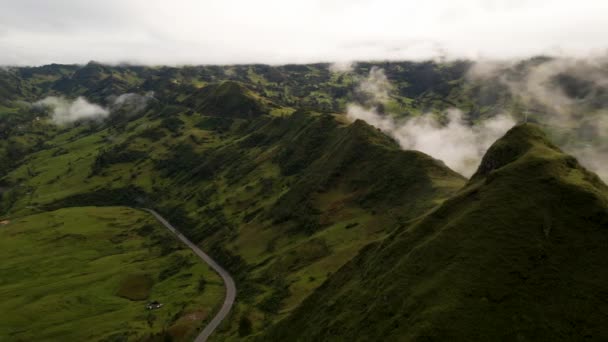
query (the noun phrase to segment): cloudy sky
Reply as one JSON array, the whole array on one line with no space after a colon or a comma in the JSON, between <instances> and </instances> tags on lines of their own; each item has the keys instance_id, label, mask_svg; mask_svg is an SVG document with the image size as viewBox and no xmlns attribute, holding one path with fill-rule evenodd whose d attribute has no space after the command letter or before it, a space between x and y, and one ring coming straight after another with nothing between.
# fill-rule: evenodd
<instances>
[{"instance_id":1,"label":"cloudy sky","mask_svg":"<svg viewBox=\"0 0 608 342\"><path fill-rule=\"evenodd\" d=\"M498 58L526 57L537 54L570 55L606 54L608 47L608 0L285 0L170 0L93 0L0 0L0 65L34 65L50 63L84 63L90 60L112 63L178 64L285 63L379 59L415 59L439 57Z\"/></svg>"}]
</instances>

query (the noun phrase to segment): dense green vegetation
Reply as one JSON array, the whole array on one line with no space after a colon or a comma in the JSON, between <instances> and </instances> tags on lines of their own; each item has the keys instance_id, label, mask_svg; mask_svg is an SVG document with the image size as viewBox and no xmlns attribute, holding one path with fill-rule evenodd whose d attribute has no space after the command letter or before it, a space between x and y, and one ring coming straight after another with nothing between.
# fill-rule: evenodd
<instances>
[{"instance_id":1,"label":"dense green vegetation","mask_svg":"<svg viewBox=\"0 0 608 342\"><path fill-rule=\"evenodd\" d=\"M0 228L0 254L3 261L0 270L0 288L2 319L0 323L0 337L10 341L95 340L114 341L146 339L164 336L188 340L213 312L224 290L220 278L191 252L171 236L169 232L146 213L123 207L77 207L16 218ZM164 304L161 310L148 311L145 306L150 300L157 300ZM205 283L204 290L200 290L197 285L203 279Z\"/></svg>"},{"instance_id":2,"label":"dense green vegetation","mask_svg":"<svg viewBox=\"0 0 608 342\"><path fill-rule=\"evenodd\" d=\"M602 320L588 311L589 303L603 303L600 282L589 275L602 274L599 246L606 241L599 229L606 226L606 186L558 149L533 125L520 126L494 145L471 180L466 180L437 160L417 151L402 151L394 140L362 121L350 122L343 114L349 101L368 101L357 86L374 66L383 68L392 85L387 102L377 110L405 118L458 105L469 123L521 104L502 87L466 81L469 62L431 62L359 63L350 73L332 72L327 64L271 66L262 65L169 67L107 66L92 62L84 66L57 65L0 70L0 83L6 84L0 96L0 219L11 219L9 226L0 226L0 234L8 234L15 227L37 234L49 234L49 240L22 242L34 250L41 243L53 244L48 217L61 214L63 224L92 242L96 232L117 228L130 239L98 240L94 251L110 254L118 248L136 248L123 261L136 270L145 259L132 258L133 254L149 255L145 272L122 273L86 287L123 307L105 321L98 338L114 332L131 340L187 339L223 300L217 277L185 255L180 246L151 233L147 215L123 207L150 207L157 210L231 272L237 283L237 302L229 318L211 338L217 340L282 340L381 339L431 340L566 339L584 335L605 337L595 326ZM52 123L48 111L30 104L48 95L82 97L112 110L108 119L96 121L78 121L61 127ZM165 282L177 299L160 313L172 315L141 326L142 299L161 297ZM116 107L113 101L123 93L142 94L155 93L142 106ZM96 317L84 303L82 309L64 313L73 317ZM566 77L557 80L577 96L577 80ZM14 279L15 289L26 287L31 279L24 273ZM13 321L0 328L0 335L15 334ZM567 141L573 134L552 131L554 137ZM552 295L564 299L560 305L548 303ZM80 255L79 244L64 253ZM81 220L94 220L85 229L77 222ZM20 252L7 247L4 258ZM62 335L69 326L48 333ZM87 335L72 335L77 339L95 338ZM86 258L81 267L94 262ZM6 263L0 272L10 272Z\"/></svg>"},{"instance_id":3,"label":"dense green vegetation","mask_svg":"<svg viewBox=\"0 0 608 342\"><path fill-rule=\"evenodd\" d=\"M276 95L255 93L257 83L213 82L217 76L203 82L210 67L202 67L189 76L202 78L169 82L176 89L156 88L167 76L144 81L140 86L156 92L157 101L149 103L145 111L121 119L116 113L102 123L77 123L67 127L54 126L39 112L40 120L23 121L25 136L30 136L35 123L41 125L43 145L33 145L23 158L14 158L3 180L2 207L6 217L18 217L40 211L83 205L96 206L122 205L154 207L232 272L239 290L238 303L233 315L220 332L218 339L240 338L244 334L253 335L289 313L329 276L371 241L382 238L397 226L433 207L464 184L465 180L438 161L418 152L400 150L395 142L364 122L348 124L342 115L290 108ZM107 79L159 73L154 69L108 67L92 63L45 85L37 83L36 89L53 93L59 83L69 79L72 85L61 90L71 96L84 95L91 99L103 99L94 90ZM145 288L146 279L134 279L126 287ZM182 69L164 69L169 75L182 77ZM39 71L32 68L29 81L36 79ZM292 74L302 72L286 66L284 72Z\"/></svg>"},{"instance_id":4,"label":"dense green vegetation","mask_svg":"<svg viewBox=\"0 0 608 342\"><path fill-rule=\"evenodd\" d=\"M345 340L436 340L440 341L501 340L549 341L564 340L605 340L608 336L605 327L607 273L604 247L608 241L605 229L608 225L608 187L595 176L582 168L575 160L552 145L538 128L532 125L523 125L512 129L488 151L477 173L461 191L431 212L394 233L388 238L369 247L335 274L293 314L259 340L327 340L337 336Z\"/></svg>"},{"instance_id":5,"label":"dense green vegetation","mask_svg":"<svg viewBox=\"0 0 608 342\"><path fill-rule=\"evenodd\" d=\"M10 209L15 215L35 208L54 208L85 205L154 205L195 241L199 242L237 276L242 309L257 330L281 312L281 308L294 307L370 240L382 237L400 222L420 214L460 186L463 179L436 161L420 153L400 151L394 142L363 122L343 127L332 116L297 113L286 118L261 118L247 127L236 127L229 133L232 137L218 144L213 131L201 131L192 124L167 152L140 162L127 162L126 154L138 144L138 139L128 140L129 145L99 150L92 136L90 146L69 143L62 146L68 153L53 159L54 165L36 169L36 177L27 178L27 166L23 165L7 177L9 184L15 184L23 172L25 184L10 191L16 192L23 188L36 190L18 199ZM38 165L52 152L46 150L32 155L28 165ZM190 133L209 136L208 143L197 144L190 138ZM161 150L165 141L150 143L150 150ZM55 177L55 173L65 173L71 166L74 177ZM132 173L149 175L131 177Z\"/></svg>"}]
</instances>

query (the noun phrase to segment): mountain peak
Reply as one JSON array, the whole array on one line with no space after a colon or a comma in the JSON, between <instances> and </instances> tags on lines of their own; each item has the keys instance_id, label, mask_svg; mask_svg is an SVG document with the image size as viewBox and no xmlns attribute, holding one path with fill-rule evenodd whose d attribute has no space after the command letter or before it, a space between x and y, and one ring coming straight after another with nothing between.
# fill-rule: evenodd
<instances>
[{"instance_id":1,"label":"mountain peak","mask_svg":"<svg viewBox=\"0 0 608 342\"><path fill-rule=\"evenodd\" d=\"M191 97L190 101L193 106L204 115L232 117L237 118L250 118L257 117L268 112L267 105L269 102L256 94L240 83L233 81L225 81L218 83L211 84L202 88Z\"/></svg>"},{"instance_id":2,"label":"mountain peak","mask_svg":"<svg viewBox=\"0 0 608 342\"><path fill-rule=\"evenodd\" d=\"M532 150L545 150L545 152L554 152L561 153L560 149L550 142L546 135L538 125L529 123L525 123L513 127L501 138L492 145L482 159L477 171L470 179L475 180L485 177L493 171L497 170L513 162L522 157Z\"/></svg>"},{"instance_id":3,"label":"mountain peak","mask_svg":"<svg viewBox=\"0 0 608 342\"><path fill-rule=\"evenodd\" d=\"M602 303L608 283L608 271L605 266L608 218L608 187L596 176L579 165L576 159L556 149L537 125L524 124L514 127L491 147L478 171L469 184L425 215L394 231L390 238L369 246L332 276L292 314L265 333L264 340L326 340L338 335L347 340L461 341L478 340L581 340L588 336L605 341L604 316L597 311L597 303ZM351 310L354 305L366 310Z\"/></svg>"}]
</instances>

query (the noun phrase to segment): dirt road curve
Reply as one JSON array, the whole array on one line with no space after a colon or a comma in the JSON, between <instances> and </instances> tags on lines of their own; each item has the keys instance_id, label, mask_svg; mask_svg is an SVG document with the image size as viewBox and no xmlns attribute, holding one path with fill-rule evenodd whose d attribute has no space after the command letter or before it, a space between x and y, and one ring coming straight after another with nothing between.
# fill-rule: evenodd
<instances>
[{"instance_id":1,"label":"dirt road curve","mask_svg":"<svg viewBox=\"0 0 608 342\"><path fill-rule=\"evenodd\" d=\"M143 209L150 213L161 223L178 237L183 242L194 251L197 255L220 275L223 280L225 286L226 292L224 303L219 311L197 337L196 336L195 342L205 342L213 332L221 323L229 313L234 303L236 294L236 286L230 274L197 246L194 244L183 235L157 212L151 209Z\"/></svg>"}]
</instances>

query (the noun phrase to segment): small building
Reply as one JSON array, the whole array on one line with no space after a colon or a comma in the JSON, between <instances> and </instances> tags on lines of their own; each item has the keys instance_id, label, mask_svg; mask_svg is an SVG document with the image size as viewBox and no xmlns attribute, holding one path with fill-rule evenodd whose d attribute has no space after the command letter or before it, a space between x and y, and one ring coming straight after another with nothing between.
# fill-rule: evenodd
<instances>
[{"instance_id":1,"label":"small building","mask_svg":"<svg viewBox=\"0 0 608 342\"><path fill-rule=\"evenodd\" d=\"M157 302L159 301L153 301L149 303L148 303L146 307L149 310L153 310L161 308L163 305L164 304Z\"/></svg>"}]
</instances>

